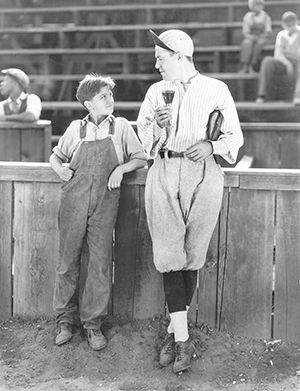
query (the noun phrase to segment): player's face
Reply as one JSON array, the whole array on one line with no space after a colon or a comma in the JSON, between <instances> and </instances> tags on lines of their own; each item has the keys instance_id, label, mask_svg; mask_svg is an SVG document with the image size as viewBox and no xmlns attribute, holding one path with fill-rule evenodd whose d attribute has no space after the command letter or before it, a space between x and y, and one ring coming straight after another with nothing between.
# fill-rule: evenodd
<instances>
[{"instance_id":1,"label":"player's face","mask_svg":"<svg viewBox=\"0 0 300 391\"><path fill-rule=\"evenodd\" d=\"M159 72L164 80L171 81L178 79L180 67L179 68L178 54L162 48L158 46L155 46L155 56L156 60L155 67Z\"/></svg>"}]
</instances>

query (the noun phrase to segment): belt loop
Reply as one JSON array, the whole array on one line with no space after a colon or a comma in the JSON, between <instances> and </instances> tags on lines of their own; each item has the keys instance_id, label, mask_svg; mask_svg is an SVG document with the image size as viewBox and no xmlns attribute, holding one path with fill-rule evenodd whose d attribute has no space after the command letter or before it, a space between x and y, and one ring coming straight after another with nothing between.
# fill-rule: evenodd
<instances>
[{"instance_id":1,"label":"belt loop","mask_svg":"<svg viewBox=\"0 0 300 391\"><path fill-rule=\"evenodd\" d=\"M165 160L169 161L171 156L171 151L167 150L164 151L164 156Z\"/></svg>"}]
</instances>

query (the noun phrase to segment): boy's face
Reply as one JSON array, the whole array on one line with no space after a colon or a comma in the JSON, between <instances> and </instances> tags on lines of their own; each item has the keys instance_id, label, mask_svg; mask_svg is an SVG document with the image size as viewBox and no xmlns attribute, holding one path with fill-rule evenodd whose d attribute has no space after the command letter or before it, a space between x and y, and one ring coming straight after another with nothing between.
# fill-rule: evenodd
<instances>
[{"instance_id":1,"label":"boy's face","mask_svg":"<svg viewBox=\"0 0 300 391\"><path fill-rule=\"evenodd\" d=\"M291 21L287 22L282 22L282 27L286 30L287 30L289 34L293 34L296 30L298 25L298 21Z\"/></svg>"},{"instance_id":2,"label":"boy's face","mask_svg":"<svg viewBox=\"0 0 300 391\"><path fill-rule=\"evenodd\" d=\"M87 107L91 113L95 114L96 115L107 115L111 114L114 110L114 102L113 93L111 89L107 86L101 89L99 93L94 96L88 103Z\"/></svg>"},{"instance_id":3,"label":"boy's face","mask_svg":"<svg viewBox=\"0 0 300 391\"><path fill-rule=\"evenodd\" d=\"M260 1L252 0L253 1L249 1L249 9L254 12L258 12L257 13L264 9L264 5Z\"/></svg>"},{"instance_id":4,"label":"boy's face","mask_svg":"<svg viewBox=\"0 0 300 391\"><path fill-rule=\"evenodd\" d=\"M14 90L17 82L11 77L9 75L5 75L0 84L0 91L1 95L5 96L9 96Z\"/></svg>"}]
</instances>

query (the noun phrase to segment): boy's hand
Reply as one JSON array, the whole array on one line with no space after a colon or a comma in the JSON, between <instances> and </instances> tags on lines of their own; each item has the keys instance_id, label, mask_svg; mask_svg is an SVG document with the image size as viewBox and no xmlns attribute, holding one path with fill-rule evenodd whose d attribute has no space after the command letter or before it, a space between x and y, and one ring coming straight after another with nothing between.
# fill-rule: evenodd
<instances>
[{"instance_id":1,"label":"boy's hand","mask_svg":"<svg viewBox=\"0 0 300 391\"><path fill-rule=\"evenodd\" d=\"M64 181L68 182L72 177L74 174L73 170L70 169L70 168L63 166L62 165L58 172L59 177Z\"/></svg>"},{"instance_id":2,"label":"boy's hand","mask_svg":"<svg viewBox=\"0 0 300 391\"><path fill-rule=\"evenodd\" d=\"M116 188L120 187L123 177L123 171L121 167L122 166L117 166L113 171L110 176L108 180L108 190L112 190Z\"/></svg>"},{"instance_id":3,"label":"boy's hand","mask_svg":"<svg viewBox=\"0 0 300 391\"><path fill-rule=\"evenodd\" d=\"M290 76L292 76L294 71L293 68L293 67L292 63L288 62L286 64L287 74Z\"/></svg>"}]
</instances>

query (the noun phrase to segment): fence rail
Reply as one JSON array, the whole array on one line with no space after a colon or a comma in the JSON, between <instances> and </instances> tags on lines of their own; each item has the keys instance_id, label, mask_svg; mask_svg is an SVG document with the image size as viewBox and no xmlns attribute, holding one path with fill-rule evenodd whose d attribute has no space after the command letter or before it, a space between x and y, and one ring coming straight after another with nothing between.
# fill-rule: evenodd
<instances>
[{"instance_id":1,"label":"fence rail","mask_svg":"<svg viewBox=\"0 0 300 391\"><path fill-rule=\"evenodd\" d=\"M205 267L199 272L199 284L190 313L191 319L199 323L203 322L237 334L260 338L277 338L300 341L300 283L299 279L300 251L300 170L252 169L241 171L225 168L225 185L224 198L219 220L211 242ZM57 217L59 205L60 181L47 163L2 163L0 165L0 215L2 223L0 227L0 319L4 320L12 315L35 316L52 314L52 297L55 271L58 255L58 234ZM119 213L116 229L113 293L111 311L128 319L150 317L165 311L161 275L153 268L151 244L146 222L144 204L144 188L146 169L127 176L122 188Z\"/></svg>"},{"instance_id":2,"label":"fence rail","mask_svg":"<svg viewBox=\"0 0 300 391\"><path fill-rule=\"evenodd\" d=\"M32 23L37 26L43 23L57 23L57 19L61 22L79 24L86 20L90 16L95 16L94 23L104 18L108 18L112 19L118 12L123 17L118 19L126 21L131 20L130 16L134 16L133 20L137 20L143 23L151 23L168 18L174 21L174 13L177 17L175 20L181 21L183 17L194 15L195 20L206 20L207 14L212 14L220 19L229 21L240 20L247 10L247 4L242 1L221 1L219 2L196 2L161 4L132 4L102 5L98 6L94 5L70 6L53 6L29 7L1 8L0 21L0 26L9 26L13 23L16 24L21 21L28 23ZM266 11L271 14L273 18L279 18L283 12L287 9L297 12L300 3L296 0L285 0L285 2L274 1L270 0L266 5ZM116 16L114 20L116 23Z\"/></svg>"}]
</instances>

